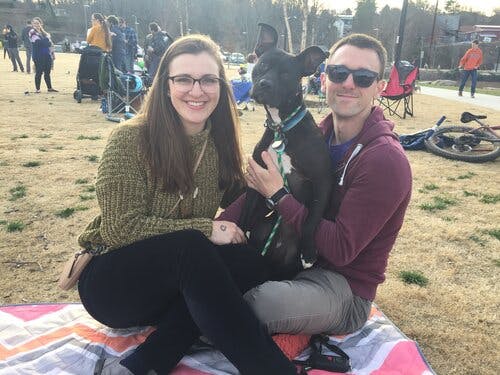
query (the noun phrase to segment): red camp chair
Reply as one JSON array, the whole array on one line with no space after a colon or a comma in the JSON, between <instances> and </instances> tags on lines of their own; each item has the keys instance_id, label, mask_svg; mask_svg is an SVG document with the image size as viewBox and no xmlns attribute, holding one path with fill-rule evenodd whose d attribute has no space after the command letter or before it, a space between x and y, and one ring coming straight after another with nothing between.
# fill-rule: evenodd
<instances>
[{"instance_id":1,"label":"red camp chair","mask_svg":"<svg viewBox=\"0 0 500 375\"><path fill-rule=\"evenodd\" d=\"M400 62L397 65L393 65L387 85L379 98L379 102L383 109L389 111L389 115L394 115L405 120L407 114L413 117L413 93L415 88L415 84L418 74L418 68L407 62ZM402 105L402 111L397 109Z\"/></svg>"}]
</instances>

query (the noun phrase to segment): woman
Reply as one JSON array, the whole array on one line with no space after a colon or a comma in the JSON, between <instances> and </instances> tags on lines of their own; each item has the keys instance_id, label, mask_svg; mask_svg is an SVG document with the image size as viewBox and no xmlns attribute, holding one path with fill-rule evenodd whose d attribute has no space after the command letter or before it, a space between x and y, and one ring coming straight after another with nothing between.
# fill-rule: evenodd
<instances>
[{"instance_id":1,"label":"woman","mask_svg":"<svg viewBox=\"0 0 500 375\"><path fill-rule=\"evenodd\" d=\"M236 109L227 81L217 45L206 36L192 35L178 39L164 55L145 105L133 120L113 132L104 151L98 171L96 188L101 214L92 221L79 238L82 247L103 251L93 258L79 278L78 289L83 305L94 318L110 327L121 328L152 324L158 328L131 354L125 358L100 360L96 366L96 374L168 374L200 335L207 337L244 374L295 374L295 367L282 353L243 300L242 293L268 279L268 269L262 258L246 246L244 234L234 223L213 219L224 195L243 182L240 147L238 142ZM243 339L235 345L238 336Z\"/></svg>"},{"instance_id":2,"label":"woman","mask_svg":"<svg viewBox=\"0 0 500 375\"><path fill-rule=\"evenodd\" d=\"M24 72L24 67L20 58L18 48L18 43L19 39L17 33L13 29L12 25L6 25L5 30L6 32L4 36L7 44L8 53L12 63L14 72L17 72L18 70L17 64L19 64L19 69L20 67L21 72Z\"/></svg>"},{"instance_id":3,"label":"woman","mask_svg":"<svg viewBox=\"0 0 500 375\"><path fill-rule=\"evenodd\" d=\"M110 32L112 39L112 50L111 54L113 63L116 68L122 72L126 73L127 71L125 64L126 48L126 40L124 34L119 27L118 22L118 18L112 15L107 17L107 21L110 27Z\"/></svg>"},{"instance_id":4,"label":"woman","mask_svg":"<svg viewBox=\"0 0 500 375\"><path fill-rule=\"evenodd\" d=\"M92 13L91 20L92 26L88 33L86 41L90 45L96 46L100 48L105 52L110 52L112 48L111 34L103 16L101 13Z\"/></svg>"},{"instance_id":5,"label":"woman","mask_svg":"<svg viewBox=\"0 0 500 375\"><path fill-rule=\"evenodd\" d=\"M32 28L28 33L32 46L32 57L35 67L35 81L36 93L40 93L41 78L43 74L46 85L49 92L59 92L52 87L51 79L50 75L53 63L53 55L51 51L52 43L50 39L50 34L43 29L43 25L41 19L36 16L32 21L33 30Z\"/></svg>"}]
</instances>

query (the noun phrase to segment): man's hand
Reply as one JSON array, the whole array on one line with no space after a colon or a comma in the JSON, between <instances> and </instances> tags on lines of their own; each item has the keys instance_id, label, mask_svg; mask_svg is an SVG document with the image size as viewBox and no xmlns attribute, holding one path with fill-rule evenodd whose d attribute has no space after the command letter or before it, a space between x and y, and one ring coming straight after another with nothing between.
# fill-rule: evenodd
<instances>
[{"instance_id":1,"label":"man's hand","mask_svg":"<svg viewBox=\"0 0 500 375\"><path fill-rule=\"evenodd\" d=\"M234 244L242 243L246 243L246 238L243 232L235 223L228 221L213 221L212 233L209 239L212 242L217 245Z\"/></svg>"},{"instance_id":2,"label":"man's hand","mask_svg":"<svg viewBox=\"0 0 500 375\"><path fill-rule=\"evenodd\" d=\"M269 152L263 151L261 155L267 169L261 167L256 161L251 158L247 161L249 162L247 169L246 180L249 186L257 191L262 195L267 198L271 197L275 193L284 186L284 182L279 170L274 163Z\"/></svg>"}]
</instances>

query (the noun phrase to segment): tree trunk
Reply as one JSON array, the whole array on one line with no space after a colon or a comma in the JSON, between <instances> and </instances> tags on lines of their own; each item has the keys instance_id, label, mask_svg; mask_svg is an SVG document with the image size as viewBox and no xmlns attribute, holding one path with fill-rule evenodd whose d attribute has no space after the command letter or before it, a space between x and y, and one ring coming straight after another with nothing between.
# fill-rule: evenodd
<instances>
[{"instance_id":1,"label":"tree trunk","mask_svg":"<svg viewBox=\"0 0 500 375\"><path fill-rule=\"evenodd\" d=\"M284 18L285 23L287 40L288 44L288 52L293 53L293 47L291 31L288 15L287 5L285 0L282 1L282 2Z\"/></svg>"},{"instance_id":2,"label":"tree trunk","mask_svg":"<svg viewBox=\"0 0 500 375\"><path fill-rule=\"evenodd\" d=\"M307 38L307 34L308 16L309 12L308 5L308 0L302 0L301 2L302 22L302 26L301 41L300 50L302 51L306 48Z\"/></svg>"}]
</instances>

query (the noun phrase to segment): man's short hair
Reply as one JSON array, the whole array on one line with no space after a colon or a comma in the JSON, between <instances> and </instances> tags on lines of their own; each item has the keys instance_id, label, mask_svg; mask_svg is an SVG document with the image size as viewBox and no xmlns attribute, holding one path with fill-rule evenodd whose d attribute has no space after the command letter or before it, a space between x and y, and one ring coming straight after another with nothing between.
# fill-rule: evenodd
<instances>
[{"instance_id":1,"label":"man's short hair","mask_svg":"<svg viewBox=\"0 0 500 375\"><path fill-rule=\"evenodd\" d=\"M111 15L107 17L107 21L111 24L115 26L119 25L118 24L118 18L115 16L113 15Z\"/></svg>"},{"instance_id":2,"label":"man's short hair","mask_svg":"<svg viewBox=\"0 0 500 375\"><path fill-rule=\"evenodd\" d=\"M479 45L479 41L480 40L476 39L471 42L474 44Z\"/></svg>"},{"instance_id":3,"label":"man's short hair","mask_svg":"<svg viewBox=\"0 0 500 375\"><path fill-rule=\"evenodd\" d=\"M126 21L123 17L119 17L118 20L120 24L126 23Z\"/></svg>"},{"instance_id":4,"label":"man's short hair","mask_svg":"<svg viewBox=\"0 0 500 375\"><path fill-rule=\"evenodd\" d=\"M151 22L149 25L149 29L153 32L158 32L160 29L159 25L155 22Z\"/></svg>"},{"instance_id":5,"label":"man's short hair","mask_svg":"<svg viewBox=\"0 0 500 375\"><path fill-rule=\"evenodd\" d=\"M355 33L356 34L351 34L337 41L332 47L329 52L329 56L332 57L337 50L341 47L345 45L351 45L361 49L370 49L376 52L379 59L380 64L379 79L382 79L384 74L386 59L387 61L387 54L386 50L379 40L369 35L365 34L361 34Z\"/></svg>"}]
</instances>

